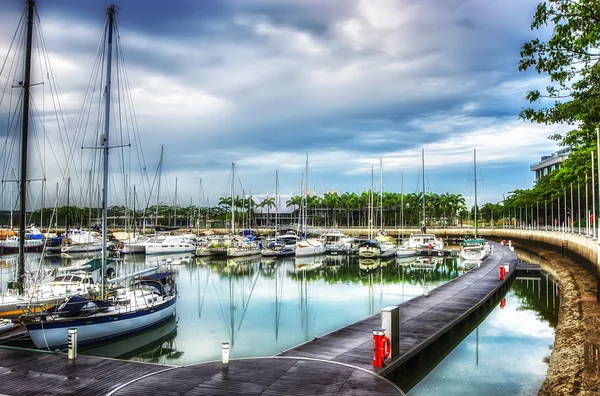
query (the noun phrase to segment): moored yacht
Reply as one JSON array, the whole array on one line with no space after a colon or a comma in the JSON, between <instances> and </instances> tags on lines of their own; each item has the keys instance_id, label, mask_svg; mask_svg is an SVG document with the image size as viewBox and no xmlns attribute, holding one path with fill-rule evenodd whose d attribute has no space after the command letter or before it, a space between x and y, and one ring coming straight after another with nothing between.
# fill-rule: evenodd
<instances>
[{"instance_id":1,"label":"moored yacht","mask_svg":"<svg viewBox=\"0 0 600 396\"><path fill-rule=\"evenodd\" d=\"M191 242L177 236L168 236L166 237L157 237L148 239L144 244L146 255L160 254L183 253L193 252L197 249Z\"/></svg>"},{"instance_id":2,"label":"moored yacht","mask_svg":"<svg viewBox=\"0 0 600 396\"><path fill-rule=\"evenodd\" d=\"M488 242L483 239L465 239L462 244L460 250L460 255L462 259L467 260L484 260L491 254L491 249Z\"/></svg>"},{"instance_id":3,"label":"moored yacht","mask_svg":"<svg viewBox=\"0 0 600 396\"><path fill-rule=\"evenodd\" d=\"M415 249L430 249L441 250L444 248L444 244L442 240L438 238L433 234L411 234L409 239L405 242L404 246L408 248Z\"/></svg>"}]
</instances>

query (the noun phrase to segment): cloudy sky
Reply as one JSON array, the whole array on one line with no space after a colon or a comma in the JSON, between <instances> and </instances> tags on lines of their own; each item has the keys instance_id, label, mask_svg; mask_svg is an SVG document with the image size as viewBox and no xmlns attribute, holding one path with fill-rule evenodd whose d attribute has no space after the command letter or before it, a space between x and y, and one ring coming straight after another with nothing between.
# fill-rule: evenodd
<instances>
[{"instance_id":1,"label":"cloudy sky","mask_svg":"<svg viewBox=\"0 0 600 396\"><path fill-rule=\"evenodd\" d=\"M212 203L229 193L230 166L233 161L245 191L260 194L275 192L275 170L279 170L281 192L299 193L306 152L309 158L309 188L321 193L330 190L358 192L368 188L373 165L378 185L379 159L383 159L384 190L400 191L403 177L405 193L420 190L421 149L425 149L426 187L430 191L459 193L472 198L473 149L477 149L480 200L495 201L512 189L532 187L533 175L528 166L558 147L546 137L565 128L533 125L518 119L527 89L548 85L544 77L517 71L520 46L535 35L528 28L538 0L220 0L122 1L118 4L118 25L146 166L153 179L162 143L165 148L166 166L163 181L172 195L176 177L180 203L197 202L199 177ZM103 29L108 1L40 0L38 6L42 30L69 124L76 126ZM4 0L0 5L0 60L4 59L24 7L24 0ZM49 184L61 174L48 170Z\"/></svg>"}]
</instances>

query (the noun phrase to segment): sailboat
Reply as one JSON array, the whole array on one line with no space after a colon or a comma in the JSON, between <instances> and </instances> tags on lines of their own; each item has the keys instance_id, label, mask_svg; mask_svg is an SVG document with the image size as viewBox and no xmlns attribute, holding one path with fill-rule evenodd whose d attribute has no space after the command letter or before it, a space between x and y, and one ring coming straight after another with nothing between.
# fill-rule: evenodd
<instances>
[{"instance_id":1,"label":"sailboat","mask_svg":"<svg viewBox=\"0 0 600 396\"><path fill-rule=\"evenodd\" d=\"M440 250L444 248L444 244L442 240L436 237L435 234L426 233L426 199L425 176L425 164L424 149L422 149L422 183L423 191L422 189L423 199L422 205L423 213L423 233L419 234L411 234L408 240L405 244L405 247L416 249L429 249Z\"/></svg>"},{"instance_id":2,"label":"sailboat","mask_svg":"<svg viewBox=\"0 0 600 396\"><path fill-rule=\"evenodd\" d=\"M383 209L383 168L382 159L380 159L380 200L379 204L380 218L380 228L377 235L375 239L379 244L383 252L391 251L396 252L396 247L394 241L392 237L388 235L384 228Z\"/></svg>"},{"instance_id":3,"label":"sailboat","mask_svg":"<svg viewBox=\"0 0 600 396\"><path fill-rule=\"evenodd\" d=\"M373 239L373 228L374 206L373 181L373 169L372 167L371 182L369 193L368 223L368 240L360 242L358 246L358 254L359 258L377 258L390 257L395 255L395 250L391 249L385 250L377 240Z\"/></svg>"},{"instance_id":4,"label":"sailboat","mask_svg":"<svg viewBox=\"0 0 600 396\"><path fill-rule=\"evenodd\" d=\"M68 329L76 329L78 334L78 343L84 345L124 337L157 326L170 320L176 315L177 294L173 278L171 273L155 273L159 268L155 267L108 280L102 277L101 287L96 292L100 298L95 299L91 292L86 296L71 296L62 303L48 309L41 315L25 315L20 318L37 348L55 349L66 346L68 342ZM104 275L107 262L107 242L106 237L108 229L107 215L108 203L109 160L108 155L110 147L111 74L113 46L118 44L118 37L115 19L115 5L108 8L104 35L106 52L106 77L103 91L105 99L104 122L104 132L101 137L99 148L103 154L103 184L102 217L103 246L102 251L102 271ZM33 1L30 0L30 23L33 24ZM118 282L129 282L129 286L120 286ZM113 34L117 38L113 45Z\"/></svg>"},{"instance_id":5,"label":"sailboat","mask_svg":"<svg viewBox=\"0 0 600 396\"><path fill-rule=\"evenodd\" d=\"M396 251L397 257L402 258L408 258L412 257L416 255L418 251L415 249L407 246L402 243L398 247ZM401 175L401 236L399 239L400 242L404 237L404 203L403 180L403 175Z\"/></svg>"},{"instance_id":6,"label":"sailboat","mask_svg":"<svg viewBox=\"0 0 600 396\"><path fill-rule=\"evenodd\" d=\"M308 195L308 154L306 154L306 160L304 180L302 191L302 203L303 207L301 223L302 231L300 240L296 243L295 256L298 257L325 254L325 247L319 242L309 242L307 239L307 230L306 219Z\"/></svg>"},{"instance_id":7,"label":"sailboat","mask_svg":"<svg viewBox=\"0 0 600 396\"><path fill-rule=\"evenodd\" d=\"M476 159L476 151L474 148L474 207L475 233L474 238L465 239L461 245L460 252L460 257L467 261L483 261L490 255L491 249L488 243L483 239L478 238L477 209L477 175L476 168L477 164Z\"/></svg>"},{"instance_id":8,"label":"sailboat","mask_svg":"<svg viewBox=\"0 0 600 396\"><path fill-rule=\"evenodd\" d=\"M235 163L232 162L231 195L231 217L230 230L231 234L227 236L218 236L214 237L207 243L203 243L198 246L195 252L196 256L206 256L227 255L229 246L231 246L232 240L235 234Z\"/></svg>"}]
</instances>

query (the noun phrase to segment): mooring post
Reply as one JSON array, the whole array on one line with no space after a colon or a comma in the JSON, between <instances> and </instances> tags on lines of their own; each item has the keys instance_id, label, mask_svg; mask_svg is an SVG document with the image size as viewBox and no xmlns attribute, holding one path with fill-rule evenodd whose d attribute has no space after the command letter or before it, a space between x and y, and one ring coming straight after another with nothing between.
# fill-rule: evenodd
<instances>
[{"instance_id":1,"label":"mooring post","mask_svg":"<svg viewBox=\"0 0 600 396\"><path fill-rule=\"evenodd\" d=\"M222 345L222 364L225 365L229 364L229 358L230 344L227 342L223 342Z\"/></svg>"},{"instance_id":2,"label":"mooring post","mask_svg":"<svg viewBox=\"0 0 600 396\"><path fill-rule=\"evenodd\" d=\"M77 328L71 328L69 329L68 330L68 359L70 360L74 360L77 356Z\"/></svg>"},{"instance_id":3,"label":"mooring post","mask_svg":"<svg viewBox=\"0 0 600 396\"><path fill-rule=\"evenodd\" d=\"M389 359L392 360L399 356L400 348L400 344L399 340L400 336L400 311L399 306L387 306L389 307L382 308L381 311L382 328L385 329L385 332L391 342L391 350Z\"/></svg>"}]
</instances>

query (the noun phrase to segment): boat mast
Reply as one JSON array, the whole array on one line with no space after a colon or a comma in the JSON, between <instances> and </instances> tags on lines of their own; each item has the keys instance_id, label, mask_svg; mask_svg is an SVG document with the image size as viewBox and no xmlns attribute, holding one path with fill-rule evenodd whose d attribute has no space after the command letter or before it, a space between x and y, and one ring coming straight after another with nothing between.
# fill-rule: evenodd
<instances>
[{"instance_id":1,"label":"boat mast","mask_svg":"<svg viewBox=\"0 0 600 396\"><path fill-rule=\"evenodd\" d=\"M382 168L382 159L380 159L380 230L383 231L384 224L383 219L383 187Z\"/></svg>"},{"instance_id":2,"label":"boat mast","mask_svg":"<svg viewBox=\"0 0 600 396\"><path fill-rule=\"evenodd\" d=\"M302 228L303 235L302 239L306 239L307 229L307 220L308 198L308 153L306 153L305 169L304 186L304 194L305 198L304 205L305 206L304 210L303 229Z\"/></svg>"},{"instance_id":3,"label":"boat mast","mask_svg":"<svg viewBox=\"0 0 600 396\"><path fill-rule=\"evenodd\" d=\"M136 236L136 187L137 186L133 185L133 235Z\"/></svg>"},{"instance_id":4,"label":"boat mast","mask_svg":"<svg viewBox=\"0 0 600 396\"><path fill-rule=\"evenodd\" d=\"M402 239L404 236L404 203L403 184L403 174L401 174L401 231Z\"/></svg>"},{"instance_id":5,"label":"boat mast","mask_svg":"<svg viewBox=\"0 0 600 396\"><path fill-rule=\"evenodd\" d=\"M177 226L177 222L176 218L177 214L177 191L178 179L176 176L175 189L174 208L174 224L172 224L176 227Z\"/></svg>"},{"instance_id":6,"label":"boat mast","mask_svg":"<svg viewBox=\"0 0 600 396\"><path fill-rule=\"evenodd\" d=\"M157 194L156 198L155 219L155 232L158 225L159 203L160 195L160 188L162 172L162 168L164 151L164 145L161 145L161 151L159 163L158 168L159 166L158 175L158 179Z\"/></svg>"},{"instance_id":7,"label":"boat mast","mask_svg":"<svg viewBox=\"0 0 600 396\"><path fill-rule=\"evenodd\" d=\"M104 293L105 286L104 275L106 272L107 248L107 239L108 229L107 225L108 189L108 181L109 163L108 156L109 152L110 116L111 82L112 50L113 30L115 7L110 5L107 12L108 16L107 35L108 33L106 75L105 100L104 135L101 140L103 155L103 186L102 209L102 291L101 296L103 300L105 296Z\"/></svg>"},{"instance_id":8,"label":"boat mast","mask_svg":"<svg viewBox=\"0 0 600 396\"><path fill-rule=\"evenodd\" d=\"M278 224L278 212L279 200L278 183L279 185L278 176L278 170L276 170L276 190L275 199L276 201L275 206L276 204L275 213L275 238L277 238Z\"/></svg>"},{"instance_id":9,"label":"boat mast","mask_svg":"<svg viewBox=\"0 0 600 396\"><path fill-rule=\"evenodd\" d=\"M232 162L232 171L231 192L231 233L235 235L234 216L234 195L235 175L235 163Z\"/></svg>"},{"instance_id":10,"label":"boat mast","mask_svg":"<svg viewBox=\"0 0 600 396\"><path fill-rule=\"evenodd\" d=\"M69 226L70 221L69 217L70 211L70 176L67 181L67 210L65 223L65 227L66 231L65 236L68 236Z\"/></svg>"},{"instance_id":11,"label":"boat mast","mask_svg":"<svg viewBox=\"0 0 600 396\"><path fill-rule=\"evenodd\" d=\"M23 288L25 272L25 233L26 213L27 191L27 173L29 117L31 74L32 52L33 28L34 20L35 2L32 0L28 0L27 30L25 60L25 72L23 84L23 116L21 146L21 162L20 187L19 240L19 253L17 278L19 295L23 292Z\"/></svg>"},{"instance_id":12,"label":"boat mast","mask_svg":"<svg viewBox=\"0 0 600 396\"><path fill-rule=\"evenodd\" d=\"M423 172L422 176L423 190L423 226L426 227L426 210L425 183L425 170L424 165L425 167L424 154L424 149L422 149L422 168Z\"/></svg>"},{"instance_id":13,"label":"boat mast","mask_svg":"<svg viewBox=\"0 0 600 396\"><path fill-rule=\"evenodd\" d=\"M474 204L475 202L474 210L475 230L475 238L479 237L478 236L477 213L477 182L476 161L476 149L474 149L474 197L475 195Z\"/></svg>"},{"instance_id":14,"label":"boat mast","mask_svg":"<svg viewBox=\"0 0 600 396\"><path fill-rule=\"evenodd\" d=\"M368 234L369 232L368 238L372 240L372 233L373 213L374 215L373 206L374 204L373 200L374 172L374 168L372 167L371 181L369 197L369 223Z\"/></svg>"}]
</instances>

